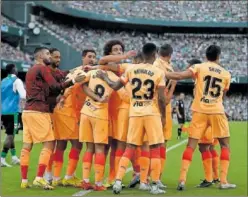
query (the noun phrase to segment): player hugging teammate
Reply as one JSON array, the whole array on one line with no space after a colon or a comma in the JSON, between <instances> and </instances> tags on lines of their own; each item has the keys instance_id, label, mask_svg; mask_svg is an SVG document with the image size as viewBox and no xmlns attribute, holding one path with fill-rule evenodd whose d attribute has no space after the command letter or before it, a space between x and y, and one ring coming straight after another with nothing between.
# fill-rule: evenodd
<instances>
[{"instance_id":1,"label":"player hugging teammate","mask_svg":"<svg viewBox=\"0 0 248 197\"><path fill-rule=\"evenodd\" d=\"M30 153L34 143L43 143L43 148L40 155L37 173L33 185L47 189L52 189L60 185L79 187L85 190L103 191L112 186L114 194L119 194L124 186L121 182L130 163L132 161L134 175L129 187L135 187L136 184L141 183L139 189L148 191L152 194L160 194L165 193L166 185L162 184L161 179L166 159L166 149L167 141L171 139L172 132L171 101L176 84L176 80L195 78L195 97L192 106L193 116L190 128L188 145L183 154L178 190L184 190L187 172L195 149L199 139L206 135L212 139L218 138L221 148L220 164L221 168L220 179L220 189L235 188L235 184L229 184L226 179L229 165L229 136L228 123L224 113L222 97L229 87L230 83L230 73L219 65L220 48L212 44L206 51L208 62L192 65L187 71L179 72L173 72L171 61L173 50L169 44L162 45L157 51L157 46L152 43L145 43L140 52L130 51L124 54L125 46L120 40L110 40L104 47L104 55L96 65L96 54L94 50L84 50L83 55L83 65L66 72L59 71L60 55L59 50L55 49L49 50L45 48L39 48L35 50L36 63L26 74L27 88L27 100L23 116L23 147L21 153L21 164L22 188L30 188L27 177ZM66 172L65 177L61 179L61 172L63 164L64 153L68 140L72 145L69 155L69 161ZM86 150L83 154L82 163L82 178L77 178L75 173L83 143L86 143ZM207 183L212 183L212 163L203 161ZM108 179L104 184L104 175L108 153L110 154L110 169ZM202 151L203 160L207 160L211 153L208 147ZM183 120L184 113L179 110L183 103L178 103L178 118ZM90 173L92 167L95 173L94 186L90 181ZM133 58L133 63L124 63L123 60ZM207 129L208 123L211 125L211 129ZM182 131L178 130L178 134Z\"/></svg>"}]
</instances>

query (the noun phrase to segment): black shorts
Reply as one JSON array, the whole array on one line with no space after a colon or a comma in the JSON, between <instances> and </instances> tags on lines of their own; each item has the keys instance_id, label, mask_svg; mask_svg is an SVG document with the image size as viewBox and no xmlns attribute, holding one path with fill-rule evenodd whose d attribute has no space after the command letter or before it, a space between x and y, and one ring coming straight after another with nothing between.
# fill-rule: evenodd
<instances>
[{"instance_id":1,"label":"black shorts","mask_svg":"<svg viewBox=\"0 0 248 197\"><path fill-rule=\"evenodd\" d=\"M14 135L14 116L12 115L3 115L2 114L1 119L6 130L5 134L6 133L8 135ZM18 130L17 133L15 134L18 134Z\"/></svg>"},{"instance_id":2,"label":"black shorts","mask_svg":"<svg viewBox=\"0 0 248 197\"><path fill-rule=\"evenodd\" d=\"M185 118L181 118L177 117L178 121L178 124L184 124L185 122Z\"/></svg>"}]
</instances>

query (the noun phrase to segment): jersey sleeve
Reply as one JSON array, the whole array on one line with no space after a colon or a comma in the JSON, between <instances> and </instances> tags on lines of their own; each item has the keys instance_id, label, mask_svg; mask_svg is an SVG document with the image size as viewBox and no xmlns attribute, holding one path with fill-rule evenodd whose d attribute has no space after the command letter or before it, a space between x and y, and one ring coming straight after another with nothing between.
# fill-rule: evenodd
<instances>
[{"instance_id":1,"label":"jersey sleeve","mask_svg":"<svg viewBox=\"0 0 248 197\"><path fill-rule=\"evenodd\" d=\"M160 78L159 81L158 86L165 86L165 77L164 73L162 73Z\"/></svg>"},{"instance_id":2,"label":"jersey sleeve","mask_svg":"<svg viewBox=\"0 0 248 197\"><path fill-rule=\"evenodd\" d=\"M125 72L120 78L121 81L124 85L127 84L128 80L129 82L129 70L126 70Z\"/></svg>"},{"instance_id":3,"label":"jersey sleeve","mask_svg":"<svg viewBox=\"0 0 248 197\"><path fill-rule=\"evenodd\" d=\"M125 72L130 64L128 63L123 63L118 65L118 70L119 74L121 74L125 73Z\"/></svg>"},{"instance_id":4,"label":"jersey sleeve","mask_svg":"<svg viewBox=\"0 0 248 197\"><path fill-rule=\"evenodd\" d=\"M196 65L191 65L193 66L189 67L189 70L193 73L194 77L196 77L199 71L199 65L198 64L194 64Z\"/></svg>"}]
</instances>

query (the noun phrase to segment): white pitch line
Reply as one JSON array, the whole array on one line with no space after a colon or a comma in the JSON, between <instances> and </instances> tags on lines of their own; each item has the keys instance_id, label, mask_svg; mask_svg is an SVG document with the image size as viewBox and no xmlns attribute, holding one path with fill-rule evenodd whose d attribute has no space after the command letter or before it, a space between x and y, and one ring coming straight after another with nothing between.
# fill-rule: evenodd
<instances>
[{"instance_id":1,"label":"white pitch line","mask_svg":"<svg viewBox=\"0 0 248 197\"><path fill-rule=\"evenodd\" d=\"M182 141L174 145L173 145L166 149L166 152L169 152L180 146L184 144L189 140L187 139L186 139ZM72 195L73 196L83 196L87 194L92 192L93 190L84 190L80 191ZM133 170L133 168L131 167L126 170L126 174Z\"/></svg>"}]
</instances>

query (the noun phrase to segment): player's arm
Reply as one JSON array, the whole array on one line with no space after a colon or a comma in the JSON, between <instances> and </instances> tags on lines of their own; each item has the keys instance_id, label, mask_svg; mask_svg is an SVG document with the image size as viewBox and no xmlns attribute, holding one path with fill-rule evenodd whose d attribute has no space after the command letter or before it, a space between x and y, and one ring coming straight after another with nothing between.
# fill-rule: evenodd
<instances>
[{"instance_id":1,"label":"player's arm","mask_svg":"<svg viewBox=\"0 0 248 197\"><path fill-rule=\"evenodd\" d=\"M167 95L165 98L165 101L166 105L170 103L171 100L176 86L177 82L173 80L172 82L171 80L171 85Z\"/></svg>"},{"instance_id":2,"label":"player's arm","mask_svg":"<svg viewBox=\"0 0 248 197\"><path fill-rule=\"evenodd\" d=\"M96 75L99 78L105 81L113 90L117 91L122 88L125 84L125 83L122 78L121 78L115 82L110 79L107 74L107 73L100 70L99 70Z\"/></svg>"},{"instance_id":3,"label":"player's arm","mask_svg":"<svg viewBox=\"0 0 248 197\"><path fill-rule=\"evenodd\" d=\"M158 85L158 102L159 108L161 115L161 119L163 127L165 126L165 118L166 110L165 95L165 79L164 74L162 74Z\"/></svg>"},{"instance_id":4,"label":"player's arm","mask_svg":"<svg viewBox=\"0 0 248 197\"><path fill-rule=\"evenodd\" d=\"M223 101L226 99L228 90L229 90L231 82L231 76L230 74L226 80L225 89L224 87L223 96ZM227 118L231 117L229 115L225 110L225 114L227 117Z\"/></svg>"},{"instance_id":5,"label":"player's arm","mask_svg":"<svg viewBox=\"0 0 248 197\"><path fill-rule=\"evenodd\" d=\"M101 70L106 70L114 72L119 72L119 68L120 69L118 64L114 63L109 63L105 65L95 65L97 66L86 65L84 68L85 71L94 70L100 69Z\"/></svg>"},{"instance_id":6,"label":"player's arm","mask_svg":"<svg viewBox=\"0 0 248 197\"><path fill-rule=\"evenodd\" d=\"M69 72L66 74L71 73L72 73L76 70L83 70L84 67L82 66L83 65L76 67L68 71L65 72Z\"/></svg>"},{"instance_id":7,"label":"player's arm","mask_svg":"<svg viewBox=\"0 0 248 197\"><path fill-rule=\"evenodd\" d=\"M108 97L100 97L93 92L88 86L88 83L84 83L83 85L82 83L82 87L85 94L92 99L98 102L104 103L102 102L108 102Z\"/></svg>"},{"instance_id":8,"label":"player's arm","mask_svg":"<svg viewBox=\"0 0 248 197\"><path fill-rule=\"evenodd\" d=\"M48 85L51 90L54 91L59 91L64 89L73 85L73 81L71 80L69 80L65 82L59 83L55 80L47 66L46 68L45 66L40 69L40 74L41 76Z\"/></svg>"},{"instance_id":9,"label":"player's arm","mask_svg":"<svg viewBox=\"0 0 248 197\"><path fill-rule=\"evenodd\" d=\"M25 100L26 98L26 90L25 90L23 82L22 83L21 79L17 78L14 84L15 84L15 88L17 91L20 97L20 99Z\"/></svg>"},{"instance_id":10,"label":"player's arm","mask_svg":"<svg viewBox=\"0 0 248 197\"><path fill-rule=\"evenodd\" d=\"M165 92L165 86L159 86L158 89L158 102L159 108L161 115L161 120L164 128L165 122L165 118L166 110L165 112L166 108L165 97L164 90Z\"/></svg>"},{"instance_id":11,"label":"player's arm","mask_svg":"<svg viewBox=\"0 0 248 197\"><path fill-rule=\"evenodd\" d=\"M168 79L177 80L181 80L185 79L194 78L194 75L192 71L188 69L189 70L187 70L180 72L169 72L165 73L165 77Z\"/></svg>"},{"instance_id":12,"label":"player's arm","mask_svg":"<svg viewBox=\"0 0 248 197\"><path fill-rule=\"evenodd\" d=\"M110 62L119 62L123 60L128 59L135 56L136 55L136 51L132 50L130 52L129 50L126 54L120 55L108 55L103 57L99 60L98 64L103 65L108 64Z\"/></svg>"}]
</instances>

